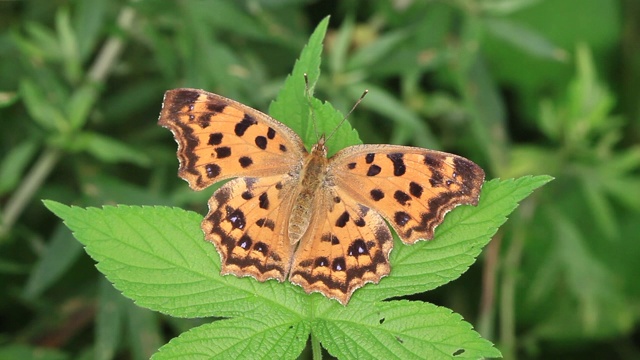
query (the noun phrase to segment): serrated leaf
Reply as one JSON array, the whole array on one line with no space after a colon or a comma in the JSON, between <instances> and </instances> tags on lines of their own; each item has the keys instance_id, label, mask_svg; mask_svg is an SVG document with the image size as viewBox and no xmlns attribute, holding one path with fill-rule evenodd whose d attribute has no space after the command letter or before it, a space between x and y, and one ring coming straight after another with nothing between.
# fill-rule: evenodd
<instances>
[{"instance_id":1,"label":"serrated leaf","mask_svg":"<svg viewBox=\"0 0 640 360\"><path fill-rule=\"evenodd\" d=\"M349 306L345 307L316 293L308 296L299 286L271 280L261 284L253 279L219 275L220 267L219 257L212 245L204 241L200 227L201 215L175 208L159 207L135 207L125 206L83 209L45 200L45 205L65 222L79 241L84 244L89 255L98 262L97 267L124 295L133 299L139 305L179 317L262 317L268 315L269 319L278 319L292 326L306 322L316 323L334 319L333 312L359 312L379 305L379 300L428 290L455 279L466 270L508 214L534 189L549 181L551 177L540 176L501 181L495 180L485 184L478 207L461 207L451 212L437 230L433 241L410 246L397 244L391 258L392 272L377 285L369 284L355 292ZM469 329L469 334L462 336L467 339L478 336ZM365 317L354 316L362 321L362 326L368 326ZM299 342L306 343L306 336L297 336Z\"/></svg>"},{"instance_id":2,"label":"serrated leaf","mask_svg":"<svg viewBox=\"0 0 640 360\"><path fill-rule=\"evenodd\" d=\"M421 359L437 359L446 358L475 359L501 356L500 352L473 330L471 325L463 321L461 316L448 309L427 303L404 301L393 301L389 302L377 302L368 306L362 306L354 308L335 307L329 312L320 314L312 330L331 354L339 358Z\"/></svg>"},{"instance_id":3,"label":"serrated leaf","mask_svg":"<svg viewBox=\"0 0 640 360\"><path fill-rule=\"evenodd\" d=\"M118 290L141 306L179 317L235 316L260 306L270 307L271 312L302 312L302 306L305 302L301 288L290 285L282 286L276 281L269 281L257 287L254 279L220 276L220 259L212 244L205 241L200 225L202 215L175 208L125 206L83 209L76 207L70 207L51 201L45 201L45 206L64 221L92 258L98 262L97 268L105 274Z\"/></svg>"},{"instance_id":4,"label":"serrated leaf","mask_svg":"<svg viewBox=\"0 0 640 360\"><path fill-rule=\"evenodd\" d=\"M310 114L309 100L306 93L305 82L303 74L307 74L309 85L309 92L312 92L320 73L320 69L321 55L323 46L322 42L324 38L328 24L329 17L327 17L320 22L311 36L308 43L303 49L298 60L295 62L293 70L290 75L286 78L285 83L278 95L275 101L273 101L269 109L269 114L291 128L304 139L309 138L309 134L315 136Z\"/></svg>"},{"instance_id":5,"label":"serrated leaf","mask_svg":"<svg viewBox=\"0 0 640 360\"><path fill-rule=\"evenodd\" d=\"M296 358L304 348L310 329L309 324L301 321L294 317L280 317L263 316L256 318L237 318L217 321L194 328L173 339L151 358L155 360L184 358L195 359L291 359Z\"/></svg>"}]
</instances>

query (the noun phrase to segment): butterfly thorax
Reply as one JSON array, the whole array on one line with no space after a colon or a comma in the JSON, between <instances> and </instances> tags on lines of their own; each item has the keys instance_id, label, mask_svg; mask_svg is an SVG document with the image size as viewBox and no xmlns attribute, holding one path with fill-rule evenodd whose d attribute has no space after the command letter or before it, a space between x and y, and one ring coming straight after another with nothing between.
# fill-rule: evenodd
<instances>
[{"instance_id":1,"label":"butterfly thorax","mask_svg":"<svg viewBox=\"0 0 640 360\"><path fill-rule=\"evenodd\" d=\"M295 200L289 221L288 234L291 244L297 243L307 230L309 226L313 207L314 199L317 194L321 194L320 189L326 181L328 160L326 156L327 152L323 136L313 148L309 154L305 159L300 176L299 187L300 191Z\"/></svg>"}]
</instances>

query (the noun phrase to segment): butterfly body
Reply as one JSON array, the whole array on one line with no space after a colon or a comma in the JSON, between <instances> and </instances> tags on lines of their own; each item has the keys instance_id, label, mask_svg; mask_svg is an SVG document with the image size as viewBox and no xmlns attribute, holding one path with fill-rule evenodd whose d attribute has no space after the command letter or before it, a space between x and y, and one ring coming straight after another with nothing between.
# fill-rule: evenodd
<instances>
[{"instance_id":1,"label":"butterfly body","mask_svg":"<svg viewBox=\"0 0 640 360\"><path fill-rule=\"evenodd\" d=\"M323 191L322 187L326 185L327 169L328 159L326 158L327 152L324 142L324 135L318 144L314 145L311 152L306 157L300 176L300 181L297 187L299 192L294 203L289 221L288 236L292 245L297 243L307 230L311 219L313 203L319 190Z\"/></svg>"},{"instance_id":2,"label":"butterfly body","mask_svg":"<svg viewBox=\"0 0 640 360\"><path fill-rule=\"evenodd\" d=\"M456 155L414 147L387 145L358 145L345 148L328 159L324 135L308 153L299 136L284 124L254 109L218 95L195 89L177 89L166 92L159 123L172 131L178 144L179 174L197 191L223 179L233 179L219 188L209 200L209 212L201 223L205 238L214 244L221 257L221 273L255 277L259 282L269 279L288 280L301 286L307 292L319 292L346 305L354 291L368 282L376 283L390 272L389 254L393 246L393 239L385 218L396 231L403 243L412 244L421 239L431 239L435 228L452 208L461 204L476 204L485 173L475 163Z\"/></svg>"}]
</instances>

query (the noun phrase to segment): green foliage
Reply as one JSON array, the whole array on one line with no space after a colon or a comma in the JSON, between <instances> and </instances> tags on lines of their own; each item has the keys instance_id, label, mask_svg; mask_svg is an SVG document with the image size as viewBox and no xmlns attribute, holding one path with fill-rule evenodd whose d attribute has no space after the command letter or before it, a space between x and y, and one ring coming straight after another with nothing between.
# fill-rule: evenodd
<instances>
[{"instance_id":1,"label":"green foliage","mask_svg":"<svg viewBox=\"0 0 640 360\"><path fill-rule=\"evenodd\" d=\"M459 352L459 358L493 357L500 355L488 342L480 338L460 316L428 303L400 301L380 302L386 298L407 295L432 289L457 278L465 271L515 206L534 189L549 181L548 177L540 176L504 181L491 181L485 185L478 208L464 207L453 211L440 226L433 241L408 247L397 240L392 258L393 272L377 285L369 285L357 291L347 307L318 294L308 295L298 286L273 280L259 285L253 279L219 275L220 259L209 243L205 242L200 227L201 215L175 208L122 206L84 209L47 201L46 206L64 221L97 264L98 269L125 295L141 306L177 317L225 317L229 319L202 326L180 336L161 349L158 358L173 358L185 352L208 358L217 356L230 358L271 356L289 358L297 356L303 349L310 331L335 357L372 357L384 352L386 358L441 357ZM230 332L230 328L245 329L241 332Z\"/></svg>"},{"instance_id":2,"label":"green foliage","mask_svg":"<svg viewBox=\"0 0 640 360\"><path fill-rule=\"evenodd\" d=\"M197 357L253 358L258 357L293 358L303 350L310 332L315 342L320 341L330 353L340 358L383 356L389 358L456 356L462 358L496 357L501 354L487 341L480 338L460 316L440 307L425 303L401 301L379 302L384 299L423 292L458 278L470 265L516 205L534 189L549 181L548 177L528 178L512 181L493 181L486 183L477 209L459 208L439 227L434 240L407 247L398 240L392 257L393 273L376 286L368 286L355 293L347 308L318 294L308 295L300 288L289 283L269 282L257 285L254 279L220 275L220 258L202 238L200 215L175 208L125 206L83 209L46 201L46 206L64 221L114 286L138 305L177 317L222 317L229 318L195 328L173 340L161 349L155 358L173 358L187 354ZM328 18L316 29L272 109L299 109L305 113L304 104L309 102L305 89L299 86L302 68L318 74L322 42ZM313 109L319 111L318 130L324 132L337 126L342 118L328 103L322 104L313 99ZM335 146L348 146L348 137L336 136Z\"/></svg>"},{"instance_id":3,"label":"green foliage","mask_svg":"<svg viewBox=\"0 0 640 360\"><path fill-rule=\"evenodd\" d=\"M0 358L147 358L171 338L183 333L160 351L189 335L196 339L207 328L244 320L234 315L223 321L166 317L135 305L111 286L69 232L38 200L44 198L93 210L89 207L120 204L178 206L204 214L210 190L194 193L176 175L175 145L167 131L155 125L164 90L179 87L200 87L264 110L272 100L271 113L301 134L308 144L316 141L310 118L314 112L323 133L331 130L366 88L370 93L342 127L329 144L331 153L356 142L407 144L455 152L479 162L491 178L518 180L489 182L482 193L497 198L515 196L516 189L539 186L546 178L524 176L549 173L556 179L524 200L465 274L443 287L437 275L430 278L432 263L417 270L427 282L397 287L391 275L378 285L357 290L379 300L395 294L422 293L389 302L420 307L415 319L458 319L446 307L458 313L507 358L605 358L614 353L623 359L637 358L640 290L637 263L640 207L640 102L639 4L633 0L520 0L335 2L277 1L245 2L185 0L177 2L135 1L0 1L0 245ZM472 213L481 222L500 224L505 220L480 217L512 210L463 207L452 212L438 229L438 241L412 246L397 245L392 253L393 272L402 272L406 255L422 265L438 257L438 243L459 240L470 252L462 263L437 260L449 280L459 276L478 255L494 229L474 239L457 236L457 221ZM347 346L363 332L332 320L325 323L324 347L340 357L366 356L365 349ZM307 69L292 66L315 26L330 14L321 66L319 43L309 42ZM376 328L404 332L408 323L395 313ZM372 348L401 354L398 339L385 340ZM301 73L309 73L311 93L333 105L306 98ZM301 326L298 334L321 334L320 327ZM344 343L332 344L325 335L344 334ZM358 320L380 321L362 308ZM206 338L204 347L228 346ZM281 349L273 348L284 354L298 353L299 348ZM460 333L472 333L466 322L460 322ZM300 358L313 356L307 348ZM263 319L253 319L255 330Z\"/></svg>"}]
</instances>

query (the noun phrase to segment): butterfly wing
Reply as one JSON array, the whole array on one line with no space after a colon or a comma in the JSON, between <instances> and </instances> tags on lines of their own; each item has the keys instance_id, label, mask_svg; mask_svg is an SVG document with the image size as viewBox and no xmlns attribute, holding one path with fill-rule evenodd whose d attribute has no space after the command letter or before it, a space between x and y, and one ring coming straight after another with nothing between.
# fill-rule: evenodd
<instances>
[{"instance_id":1,"label":"butterfly wing","mask_svg":"<svg viewBox=\"0 0 640 360\"><path fill-rule=\"evenodd\" d=\"M292 206L294 181L284 179L280 176L255 178L239 178L228 182L215 192L209 201L209 212L202 222L202 226L206 239L214 243L222 259L221 274L234 274L238 276L252 276L261 281L273 278L284 281L288 272L293 248L284 230L288 224L288 215Z\"/></svg>"},{"instance_id":2,"label":"butterfly wing","mask_svg":"<svg viewBox=\"0 0 640 360\"><path fill-rule=\"evenodd\" d=\"M435 227L442 222L446 213L460 204L477 204L484 179L484 172L478 165L463 157L447 153L413 147L386 145L357 145L342 150L330 159L329 170L334 176L336 186L362 204L375 210L388 220L404 243L412 244L421 239L430 240L433 236Z\"/></svg>"},{"instance_id":3,"label":"butterfly wing","mask_svg":"<svg viewBox=\"0 0 640 360\"><path fill-rule=\"evenodd\" d=\"M313 216L308 230L300 241L299 247L295 252L289 277L290 281L303 287L306 292L320 292L326 296L346 304L354 291L368 282L376 283L390 271L388 257L393 245L393 239L388 227L380 215L355 200L335 187L328 186L320 190L315 200Z\"/></svg>"},{"instance_id":4,"label":"butterfly wing","mask_svg":"<svg viewBox=\"0 0 640 360\"><path fill-rule=\"evenodd\" d=\"M166 92L158 124L171 130L178 144L179 175L188 182L193 189L200 190L218 181L236 177L219 188L209 200L209 211L201 224L207 240L213 242L221 256L222 264L221 274L250 275L261 281L272 278L283 281L288 273L293 247L285 237L298 175L307 152L297 134L281 123L265 114L234 101L205 91L193 89L174 89Z\"/></svg>"},{"instance_id":5,"label":"butterfly wing","mask_svg":"<svg viewBox=\"0 0 640 360\"><path fill-rule=\"evenodd\" d=\"M227 98L211 93L194 89L176 89L166 91L159 120L160 125L171 130L178 144L179 176L186 180L194 190L201 190L219 181L235 177L250 176L268 176L288 173L301 167L303 158L307 153L301 140L297 134L283 124L263 113Z\"/></svg>"}]
</instances>

